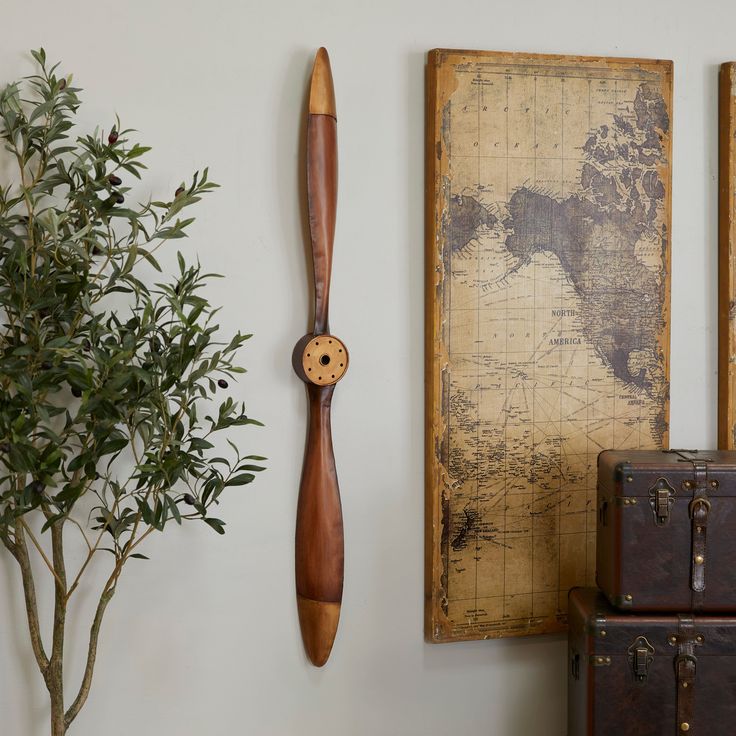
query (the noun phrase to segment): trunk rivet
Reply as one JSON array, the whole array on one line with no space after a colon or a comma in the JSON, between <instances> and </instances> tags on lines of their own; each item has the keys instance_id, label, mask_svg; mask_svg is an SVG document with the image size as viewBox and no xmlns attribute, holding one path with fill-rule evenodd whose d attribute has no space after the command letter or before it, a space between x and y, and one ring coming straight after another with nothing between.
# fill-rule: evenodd
<instances>
[{"instance_id":1,"label":"trunk rivet","mask_svg":"<svg viewBox=\"0 0 736 736\"><path fill-rule=\"evenodd\" d=\"M683 682L682 685L683 688L687 688L688 687L688 683L687 682Z\"/></svg>"},{"instance_id":2,"label":"trunk rivet","mask_svg":"<svg viewBox=\"0 0 736 736\"><path fill-rule=\"evenodd\" d=\"M704 640L704 638L702 635L698 635L697 637L696 635L696 641L697 643L702 644Z\"/></svg>"},{"instance_id":3,"label":"trunk rivet","mask_svg":"<svg viewBox=\"0 0 736 736\"><path fill-rule=\"evenodd\" d=\"M689 725L687 722L683 722L680 726L680 730L684 732L689 731L690 726Z\"/></svg>"},{"instance_id":4,"label":"trunk rivet","mask_svg":"<svg viewBox=\"0 0 736 736\"><path fill-rule=\"evenodd\" d=\"M630 483L631 482L633 482L633 476L629 475L626 477L626 481Z\"/></svg>"},{"instance_id":5,"label":"trunk rivet","mask_svg":"<svg viewBox=\"0 0 736 736\"><path fill-rule=\"evenodd\" d=\"M692 488L692 484L693 485L691 481L685 481L683 485L684 485L684 487L689 489Z\"/></svg>"},{"instance_id":6,"label":"trunk rivet","mask_svg":"<svg viewBox=\"0 0 736 736\"><path fill-rule=\"evenodd\" d=\"M600 632L600 636L602 637L606 637L607 635L607 634L606 630L601 630Z\"/></svg>"},{"instance_id":7,"label":"trunk rivet","mask_svg":"<svg viewBox=\"0 0 736 736\"><path fill-rule=\"evenodd\" d=\"M673 644L677 643L677 637L673 635L669 637L669 641L672 645Z\"/></svg>"},{"instance_id":8,"label":"trunk rivet","mask_svg":"<svg viewBox=\"0 0 736 736\"><path fill-rule=\"evenodd\" d=\"M627 594L624 596L626 601L630 601L629 602L633 600L633 596L631 594Z\"/></svg>"},{"instance_id":9,"label":"trunk rivet","mask_svg":"<svg viewBox=\"0 0 736 736\"><path fill-rule=\"evenodd\" d=\"M631 500L630 498L630 502L633 506L634 505L637 503L637 499L636 498L632 498Z\"/></svg>"},{"instance_id":10,"label":"trunk rivet","mask_svg":"<svg viewBox=\"0 0 736 736\"><path fill-rule=\"evenodd\" d=\"M699 565L702 565L704 562L704 557L701 555L696 555L694 559L695 563Z\"/></svg>"},{"instance_id":11,"label":"trunk rivet","mask_svg":"<svg viewBox=\"0 0 736 736\"><path fill-rule=\"evenodd\" d=\"M718 486L719 485L717 480L712 480L710 484L712 488L717 488Z\"/></svg>"}]
</instances>

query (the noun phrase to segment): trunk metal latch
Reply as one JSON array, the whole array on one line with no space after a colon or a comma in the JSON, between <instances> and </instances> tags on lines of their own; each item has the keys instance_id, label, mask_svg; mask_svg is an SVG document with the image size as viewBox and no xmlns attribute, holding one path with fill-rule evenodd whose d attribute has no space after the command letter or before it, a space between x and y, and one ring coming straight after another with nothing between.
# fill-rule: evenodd
<instances>
[{"instance_id":1,"label":"trunk metal latch","mask_svg":"<svg viewBox=\"0 0 736 736\"><path fill-rule=\"evenodd\" d=\"M649 491L649 500L655 519L655 523L659 526L663 526L669 524L671 507L674 504L675 490L664 478L659 478L654 485Z\"/></svg>"},{"instance_id":2,"label":"trunk metal latch","mask_svg":"<svg viewBox=\"0 0 736 736\"><path fill-rule=\"evenodd\" d=\"M635 680L641 683L647 680L649 669L654 657L655 649L647 639L643 636L639 636L628 649L628 653Z\"/></svg>"}]
</instances>

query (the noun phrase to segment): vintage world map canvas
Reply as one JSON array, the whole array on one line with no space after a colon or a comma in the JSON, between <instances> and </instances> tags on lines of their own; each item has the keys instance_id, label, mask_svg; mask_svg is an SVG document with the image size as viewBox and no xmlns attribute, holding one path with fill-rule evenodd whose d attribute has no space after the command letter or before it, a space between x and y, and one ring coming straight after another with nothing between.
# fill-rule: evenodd
<instances>
[{"instance_id":1,"label":"vintage world map canvas","mask_svg":"<svg viewBox=\"0 0 736 736\"><path fill-rule=\"evenodd\" d=\"M565 629L569 587L595 583L596 459L601 449L666 448L668 440L672 66L671 62L437 50L429 54L427 125L426 486L426 636L431 642L544 633Z\"/></svg>"},{"instance_id":2,"label":"vintage world map canvas","mask_svg":"<svg viewBox=\"0 0 736 736\"><path fill-rule=\"evenodd\" d=\"M718 429L718 447L724 450L736 450L736 62L728 62L721 65L720 73L719 114L719 306Z\"/></svg>"}]
</instances>

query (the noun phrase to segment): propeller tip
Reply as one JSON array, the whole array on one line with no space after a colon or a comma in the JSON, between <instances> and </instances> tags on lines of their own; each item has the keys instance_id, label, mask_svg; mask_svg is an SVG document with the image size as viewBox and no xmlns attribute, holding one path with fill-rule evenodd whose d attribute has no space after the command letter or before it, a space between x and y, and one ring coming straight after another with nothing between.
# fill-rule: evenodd
<instances>
[{"instance_id":1,"label":"propeller tip","mask_svg":"<svg viewBox=\"0 0 736 736\"><path fill-rule=\"evenodd\" d=\"M312 664L317 667L322 667L327 661L330 655L338 627L341 603L316 601L297 594L297 604L302 637L306 653Z\"/></svg>"},{"instance_id":2,"label":"propeller tip","mask_svg":"<svg viewBox=\"0 0 736 736\"><path fill-rule=\"evenodd\" d=\"M309 113L329 115L336 119L336 108L333 81L328 51L322 46L316 54L311 79L309 101Z\"/></svg>"}]
</instances>

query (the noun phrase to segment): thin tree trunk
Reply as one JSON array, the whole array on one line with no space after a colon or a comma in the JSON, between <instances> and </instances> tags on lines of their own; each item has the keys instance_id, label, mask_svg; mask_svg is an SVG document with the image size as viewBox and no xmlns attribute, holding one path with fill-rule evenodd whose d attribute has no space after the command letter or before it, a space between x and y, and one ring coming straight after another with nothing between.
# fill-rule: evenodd
<instances>
[{"instance_id":1,"label":"thin tree trunk","mask_svg":"<svg viewBox=\"0 0 736 736\"><path fill-rule=\"evenodd\" d=\"M65 736L67 729L65 719L65 715L63 697L63 682L60 680L49 685L49 691L51 702L51 736Z\"/></svg>"},{"instance_id":2,"label":"thin tree trunk","mask_svg":"<svg viewBox=\"0 0 736 736\"><path fill-rule=\"evenodd\" d=\"M57 576L55 580L55 596L52 649L47 675L46 682L51 701L51 736L65 736L67 728L64 705L64 689L63 670L65 626L67 599L66 595L67 587L63 545L63 529L64 521L61 520L51 526L51 530L53 565Z\"/></svg>"}]
</instances>

